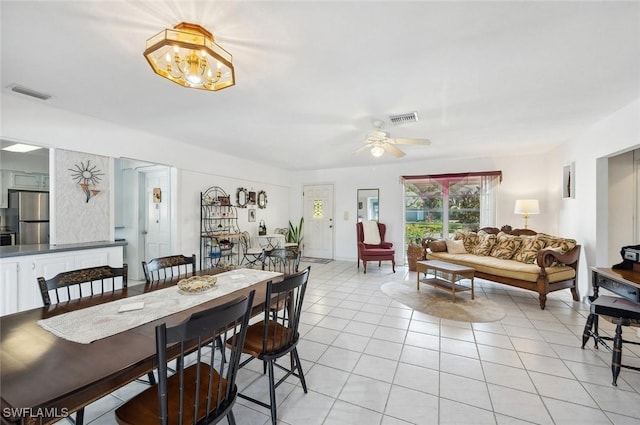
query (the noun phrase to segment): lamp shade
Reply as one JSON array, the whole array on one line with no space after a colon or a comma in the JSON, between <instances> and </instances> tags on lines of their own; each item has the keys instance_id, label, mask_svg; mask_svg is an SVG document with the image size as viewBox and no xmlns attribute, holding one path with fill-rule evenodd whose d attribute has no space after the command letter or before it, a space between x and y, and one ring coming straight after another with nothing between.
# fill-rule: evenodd
<instances>
[{"instance_id":1,"label":"lamp shade","mask_svg":"<svg viewBox=\"0 0 640 425\"><path fill-rule=\"evenodd\" d=\"M516 214L523 214L527 215L534 214L539 214L540 212L539 207L539 203L537 199L526 199L522 200L516 200L514 212Z\"/></svg>"}]
</instances>

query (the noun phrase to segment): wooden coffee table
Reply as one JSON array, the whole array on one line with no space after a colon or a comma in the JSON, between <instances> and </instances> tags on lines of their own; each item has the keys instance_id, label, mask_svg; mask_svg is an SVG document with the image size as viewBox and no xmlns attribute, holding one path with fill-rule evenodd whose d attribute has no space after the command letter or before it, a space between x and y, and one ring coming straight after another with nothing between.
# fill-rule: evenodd
<instances>
[{"instance_id":1,"label":"wooden coffee table","mask_svg":"<svg viewBox=\"0 0 640 425\"><path fill-rule=\"evenodd\" d=\"M450 290L453 298L453 302L455 302L455 293L470 290L471 292L471 299L474 299L474 276L475 270L471 267L465 266L434 260L427 260L425 261L418 261L416 265L417 275L417 288L419 291L420 283L425 283L435 287ZM470 286L461 285L457 282L463 278L470 279ZM433 270L433 277L428 277L428 270ZM423 279L419 278L422 272L426 275Z\"/></svg>"}]
</instances>

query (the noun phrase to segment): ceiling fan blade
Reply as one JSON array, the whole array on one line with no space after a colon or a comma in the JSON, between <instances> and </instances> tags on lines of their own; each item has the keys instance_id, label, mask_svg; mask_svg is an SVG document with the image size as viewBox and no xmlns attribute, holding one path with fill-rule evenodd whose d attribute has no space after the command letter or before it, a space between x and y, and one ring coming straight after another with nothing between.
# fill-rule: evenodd
<instances>
[{"instance_id":1,"label":"ceiling fan blade","mask_svg":"<svg viewBox=\"0 0 640 425\"><path fill-rule=\"evenodd\" d=\"M354 154L357 154L368 148L372 147L371 146L369 143L365 143L364 145L359 148L355 151L354 150Z\"/></svg>"},{"instance_id":2,"label":"ceiling fan blade","mask_svg":"<svg viewBox=\"0 0 640 425\"><path fill-rule=\"evenodd\" d=\"M392 139L394 140L396 144L409 145L430 145L431 141L429 139L419 138L396 138Z\"/></svg>"},{"instance_id":3,"label":"ceiling fan blade","mask_svg":"<svg viewBox=\"0 0 640 425\"><path fill-rule=\"evenodd\" d=\"M390 153L399 158L404 156L407 155L393 144L388 143L384 143L382 147L386 151Z\"/></svg>"}]
</instances>

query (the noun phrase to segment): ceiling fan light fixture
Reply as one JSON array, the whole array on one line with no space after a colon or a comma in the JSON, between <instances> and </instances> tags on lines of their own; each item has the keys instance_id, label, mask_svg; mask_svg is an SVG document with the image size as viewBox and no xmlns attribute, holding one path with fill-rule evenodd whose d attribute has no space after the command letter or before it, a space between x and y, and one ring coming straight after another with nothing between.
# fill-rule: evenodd
<instances>
[{"instance_id":1,"label":"ceiling fan light fixture","mask_svg":"<svg viewBox=\"0 0 640 425\"><path fill-rule=\"evenodd\" d=\"M214 42L213 34L201 26L196 24L183 22L170 29L165 29L147 41L144 55L155 73L184 87L213 91L220 90L235 85L235 74L231 54Z\"/></svg>"},{"instance_id":2,"label":"ceiling fan light fixture","mask_svg":"<svg viewBox=\"0 0 640 425\"><path fill-rule=\"evenodd\" d=\"M381 157L384 153L385 152L383 147L379 145L374 145L371 149L371 155L375 157Z\"/></svg>"}]
</instances>

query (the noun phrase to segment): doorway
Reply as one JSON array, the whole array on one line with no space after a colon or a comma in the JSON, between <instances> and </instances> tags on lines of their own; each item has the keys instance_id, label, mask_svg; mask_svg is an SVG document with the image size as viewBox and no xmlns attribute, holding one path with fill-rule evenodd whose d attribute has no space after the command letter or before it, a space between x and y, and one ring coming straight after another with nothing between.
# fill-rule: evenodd
<instances>
[{"instance_id":1,"label":"doorway","mask_svg":"<svg viewBox=\"0 0 640 425\"><path fill-rule=\"evenodd\" d=\"M172 168L164 165L158 165L136 160L117 158L115 162L116 183L115 189L116 226L115 230L116 238L127 240L124 249L124 262L129 264L129 279L134 280L143 280L144 276L142 271L141 262L155 258L172 254L174 242L172 236L174 227L172 185Z\"/></svg>"},{"instance_id":2,"label":"doorway","mask_svg":"<svg viewBox=\"0 0 640 425\"><path fill-rule=\"evenodd\" d=\"M155 258L171 255L171 220L170 211L171 195L170 186L170 170L166 167L158 167L154 166L140 171L142 177L140 180L142 186L139 192L142 197L141 204L144 209L144 214L141 218L141 234L144 241L142 245L144 249L142 257L145 262Z\"/></svg>"},{"instance_id":3,"label":"doorway","mask_svg":"<svg viewBox=\"0 0 640 425\"><path fill-rule=\"evenodd\" d=\"M309 257L333 259L334 233L333 219L334 215L334 188L333 184L322 184L320 185L305 185L303 188L303 212L304 222L303 255Z\"/></svg>"}]
</instances>

